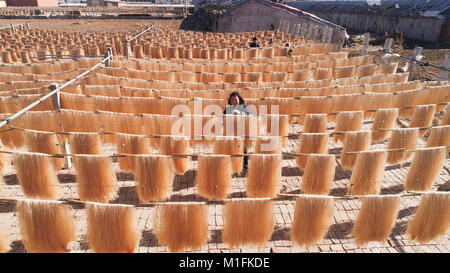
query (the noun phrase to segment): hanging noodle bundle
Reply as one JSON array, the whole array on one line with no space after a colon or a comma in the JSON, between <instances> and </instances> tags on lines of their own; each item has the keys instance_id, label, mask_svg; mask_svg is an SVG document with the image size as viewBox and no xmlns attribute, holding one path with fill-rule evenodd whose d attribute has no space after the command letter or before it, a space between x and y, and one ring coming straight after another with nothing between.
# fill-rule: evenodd
<instances>
[{"instance_id":1,"label":"hanging noodle bundle","mask_svg":"<svg viewBox=\"0 0 450 273\"><path fill-rule=\"evenodd\" d=\"M429 148L416 149L414 157L407 175L405 185L405 189L409 191L425 191L430 190L433 184L434 179L438 176L444 165L446 157L446 147L433 147Z\"/></svg>"},{"instance_id":2,"label":"hanging noodle bundle","mask_svg":"<svg viewBox=\"0 0 450 273\"><path fill-rule=\"evenodd\" d=\"M430 134L426 143L425 147L430 147L445 146L447 147L447 151L450 151L450 140L450 126L448 125L446 126L437 126L430 129Z\"/></svg>"},{"instance_id":3,"label":"hanging noodle bundle","mask_svg":"<svg viewBox=\"0 0 450 273\"><path fill-rule=\"evenodd\" d=\"M431 125L434 114L436 110L436 105L432 104L430 105L419 105L414 108L414 111L411 118L411 122L410 122L408 127L410 128L423 127L427 127ZM426 133L426 129L420 129L419 134L420 138L421 137Z\"/></svg>"},{"instance_id":4,"label":"hanging noodle bundle","mask_svg":"<svg viewBox=\"0 0 450 273\"><path fill-rule=\"evenodd\" d=\"M100 130L99 119L98 121L99 115L97 114L92 115L92 112L77 111L69 110L64 110L62 109L60 113L61 123L64 132L97 132Z\"/></svg>"},{"instance_id":5,"label":"hanging noodle bundle","mask_svg":"<svg viewBox=\"0 0 450 273\"><path fill-rule=\"evenodd\" d=\"M196 183L199 195L207 198L211 200L221 200L225 198L231 190L231 183L232 167L231 160L230 156L226 155L203 155L198 157L198 167L196 179Z\"/></svg>"},{"instance_id":6,"label":"hanging noodle bundle","mask_svg":"<svg viewBox=\"0 0 450 273\"><path fill-rule=\"evenodd\" d=\"M417 145L419 134L419 128L403 128L401 129L397 129L393 131L386 147L386 149L393 149L391 150L400 149L406 149L404 150L388 151L387 163L392 164L400 164L406 161L411 156L412 152L411 150L415 149Z\"/></svg>"},{"instance_id":7,"label":"hanging noodle bundle","mask_svg":"<svg viewBox=\"0 0 450 273\"><path fill-rule=\"evenodd\" d=\"M206 244L209 236L208 229L208 208L205 204L191 203L167 204L161 205L155 208L153 220L153 227L159 244L163 245L167 245L171 252L180 252L188 249L195 250L200 249L202 245Z\"/></svg>"},{"instance_id":8,"label":"hanging noodle bundle","mask_svg":"<svg viewBox=\"0 0 450 273\"><path fill-rule=\"evenodd\" d=\"M363 101L363 106L361 110L373 110L392 107L393 95L392 93L365 93ZM364 119L367 120L373 120L375 113L372 111L365 111L364 114Z\"/></svg>"},{"instance_id":9,"label":"hanging noodle bundle","mask_svg":"<svg viewBox=\"0 0 450 273\"><path fill-rule=\"evenodd\" d=\"M137 190L140 201L144 203L147 203L151 201L162 201L168 199L172 195L173 180L175 176L175 172L173 160L170 156L160 155L137 155L135 158L135 166L134 175L136 176L137 184Z\"/></svg>"},{"instance_id":10,"label":"hanging noodle bundle","mask_svg":"<svg viewBox=\"0 0 450 273\"><path fill-rule=\"evenodd\" d=\"M398 108L389 108L387 109L379 109L376 111L374 121L372 125L372 143L377 143L385 140L389 137L391 133L390 129L394 128L396 119L398 115Z\"/></svg>"},{"instance_id":11,"label":"hanging noodle bundle","mask_svg":"<svg viewBox=\"0 0 450 273\"><path fill-rule=\"evenodd\" d=\"M188 154L190 148L189 141L189 137L177 136L160 136L160 140L159 147L161 154L165 155L184 154ZM188 170L189 164L189 157L174 157L173 159L175 167L176 174L182 175Z\"/></svg>"},{"instance_id":12,"label":"hanging noodle bundle","mask_svg":"<svg viewBox=\"0 0 450 273\"><path fill-rule=\"evenodd\" d=\"M333 197L329 196L304 195L297 197L295 208L293 221L291 231L291 239L299 245L309 246L322 239L332 222L333 218L333 210L334 202Z\"/></svg>"},{"instance_id":13,"label":"hanging noodle bundle","mask_svg":"<svg viewBox=\"0 0 450 273\"><path fill-rule=\"evenodd\" d=\"M72 154L85 154L102 155L102 146L99 134L93 133L71 133L69 138L70 148Z\"/></svg>"},{"instance_id":14,"label":"hanging noodle bundle","mask_svg":"<svg viewBox=\"0 0 450 273\"><path fill-rule=\"evenodd\" d=\"M99 155L77 155L73 157L76 174L76 178L78 185L78 192L81 200L86 201L100 202L105 203L112 200L117 197L118 188L116 175L113 170L112 161L110 157Z\"/></svg>"},{"instance_id":15,"label":"hanging noodle bundle","mask_svg":"<svg viewBox=\"0 0 450 273\"><path fill-rule=\"evenodd\" d=\"M56 173L54 169L52 159L47 154L31 153L20 153L15 156L14 163L17 175L17 177L25 196L32 198L53 199L57 199L60 194L60 187Z\"/></svg>"},{"instance_id":16,"label":"hanging noodle bundle","mask_svg":"<svg viewBox=\"0 0 450 273\"><path fill-rule=\"evenodd\" d=\"M304 133L300 135L300 143L298 149L298 153L315 154L328 154L328 143L329 133ZM296 158L296 163L299 169L304 170L308 159L309 155L297 155Z\"/></svg>"},{"instance_id":17,"label":"hanging noodle bundle","mask_svg":"<svg viewBox=\"0 0 450 273\"><path fill-rule=\"evenodd\" d=\"M244 139L240 138L230 137L216 137L214 144L214 154L236 155L240 155L244 153ZM235 156L231 158L232 167L233 173L237 174L241 173L243 165L243 156Z\"/></svg>"},{"instance_id":18,"label":"hanging noodle bundle","mask_svg":"<svg viewBox=\"0 0 450 273\"><path fill-rule=\"evenodd\" d=\"M0 229L0 253L4 253L10 250L10 243L9 234L8 234L2 229Z\"/></svg>"},{"instance_id":19,"label":"hanging noodle bundle","mask_svg":"<svg viewBox=\"0 0 450 273\"><path fill-rule=\"evenodd\" d=\"M90 246L95 252L112 253L132 253L138 245L141 235L137 227L137 220L135 214L135 207L128 205L109 204L91 203L86 204L87 226L86 236Z\"/></svg>"},{"instance_id":20,"label":"hanging noodle bundle","mask_svg":"<svg viewBox=\"0 0 450 273\"><path fill-rule=\"evenodd\" d=\"M330 191L330 187L335 175L335 155L323 154L312 154L308 156L308 157L302 178L301 188L304 193L310 194L327 195Z\"/></svg>"},{"instance_id":21,"label":"hanging noodle bundle","mask_svg":"<svg viewBox=\"0 0 450 273\"><path fill-rule=\"evenodd\" d=\"M450 125L450 103L448 103L445 107L444 111L443 109L443 114L440 121L439 125L443 126L444 125Z\"/></svg>"},{"instance_id":22,"label":"hanging noodle bundle","mask_svg":"<svg viewBox=\"0 0 450 273\"><path fill-rule=\"evenodd\" d=\"M268 154L280 154L282 150L281 145L281 141L280 137L268 136L259 136L256 141L255 148L255 153Z\"/></svg>"},{"instance_id":23,"label":"hanging noodle bundle","mask_svg":"<svg viewBox=\"0 0 450 273\"><path fill-rule=\"evenodd\" d=\"M282 155L263 154L258 155L250 155L249 159L250 159L247 183L247 193L249 197L276 197L279 192L281 188L281 167Z\"/></svg>"},{"instance_id":24,"label":"hanging noodle bundle","mask_svg":"<svg viewBox=\"0 0 450 273\"><path fill-rule=\"evenodd\" d=\"M14 129L7 125L1 128L0 137L1 140L3 145L12 149L16 148L20 148L24 146L26 143L26 141L23 130Z\"/></svg>"},{"instance_id":25,"label":"hanging noodle bundle","mask_svg":"<svg viewBox=\"0 0 450 273\"><path fill-rule=\"evenodd\" d=\"M271 114L269 115L265 115L259 116L259 131L261 136L278 136L282 137L281 141L284 148L286 146L289 126L289 121L287 115L281 115Z\"/></svg>"},{"instance_id":26,"label":"hanging noodle bundle","mask_svg":"<svg viewBox=\"0 0 450 273\"><path fill-rule=\"evenodd\" d=\"M325 133L327 130L327 115L325 114L306 114L304 122L303 132L306 133Z\"/></svg>"},{"instance_id":27,"label":"hanging noodle bundle","mask_svg":"<svg viewBox=\"0 0 450 273\"><path fill-rule=\"evenodd\" d=\"M56 134L52 133L45 132L31 131L26 131L25 135L28 148L28 151L38 153L43 153L51 155L60 154L62 153L61 145ZM55 171L56 170L61 170L64 166L64 158L52 158Z\"/></svg>"},{"instance_id":28,"label":"hanging noodle bundle","mask_svg":"<svg viewBox=\"0 0 450 273\"><path fill-rule=\"evenodd\" d=\"M70 252L74 241L76 241L76 232L75 220L71 213L70 207L59 202L46 200L18 200L16 207L18 215L20 228L22 236L22 240L28 252L42 252L46 253L61 252Z\"/></svg>"},{"instance_id":29,"label":"hanging noodle bundle","mask_svg":"<svg viewBox=\"0 0 450 273\"><path fill-rule=\"evenodd\" d=\"M360 111L344 111L338 113L336 119L335 131L337 132L356 131L360 131L362 127L362 124L364 120L364 112ZM333 137L335 142L339 141L343 141L345 134L341 133L337 133L333 135Z\"/></svg>"},{"instance_id":30,"label":"hanging noodle bundle","mask_svg":"<svg viewBox=\"0 0 450 273\"><path fill-rule=\"evenodd\" d=\"M11 167L11 164L10 159L8 154L4 153L0 153L0 173L8 171Z\"/></svg>"},{"instance_id":31,"label":"hanging noodle bundle","mask_svg":"<svg viewBox=\"0 0 450 273\"><path fill-rule=\"evenodd\" d=\"M399 108L399 117L410 117L414 111L414 107L412 108L407 107L410 106L414 106L418 104L418 102L422 100L422 96L423 92L422 89L414 89L416 90L412 90L397 92L394 95L394 99L392 105L392 107L397 108Z\"/></svg>"},{"instance_id":32,"label":"hanging noodle bundle","mask_svg":"<svg viewBox=\"0 0 450 273\"><path fill-rule=\"evenodd\" d=\"M395 224L395 220L398 214L399 206L399 196L393 195L382 195L378 196L372 196L364 198L363 202L352 231L352 235L355 236L355 241L357 245L364 245L372 241L385 242Z\"/></svg>"},{"instance_id":33,"label":"hanging noodle bundle","mask_svg":"<svg viewBox=\"0 0 450 273\"><path fill-rule=\"evenodd\" d=\"M118 133L116 134L117 152L120 154L148 154L150 151L150 139L139 135L122 134ZM128 172L132 172L134 169L135 158L131 156L124 157L119 157L118 160L119 166L122 171Z\"/></svg>"},{"instance_id":34,"label":"hanging noodle bundle","mask_svg":"<svg viewBox=\"0 0 450 273\"><path fill-rule=\"evenodd\" d=\"M371 142L371 132L361 131L357 132L346 132L345 134L341 156L341 165L344 170L352 170L356 161L357 154L349 154L346 152L356 152L363 151L369 149Z\"/></svg>"},{"instance_id":35,"label":"hanging noodle bundle","mask_svg":"<svg viewBox=\"0 0 450 273\"><path fill-rule=\"evenodd\" d=\"M422 194L422 199L417 209L416 210L414 218L409 222L406 233L411 239L420 243L425 243L445 235L450 225L450 194L447 192L431 192Z\"/></svg>"},{"instance_id":36,"label":"hanging noodle bundle","mask_svg":"<svg viewBox=\"0 0 450 273\"><path fill-rule=\"evenodd\" d=\"M247 115L245 117L244 115L245 121L245 135L244 146L245 144L244 150L247 151L250 149L250 146L254 146L256 142L259 130L258 121L258 116Z\"/></svg>"},{"instance_id":37,"label":"hanging noodle bundle","mask_svg":"<svg viewBox=\"0 0 450 273\"><path fill-rule=\"evenodd\" d=\"M271 200L247 200L236 200L231 202L227 202L224 208L224 227L222 231L222 236L223 242L228 244L231 248L243 245L260 246L267 242L272 234L274 227L273 204Z\"/></svg>"},{"instance_id":38,"label":"hanging noodle bundle","mask_svg":"<svg viewBox=\"0 0 450 273\"><path fill-rule=\"evenodd\" d=\"M349 192L351 194L361 195L374 194L378 194L380 191L381 181L386 161L387 153L384 151L363 151L357 155L356 162L350 179Z\"/></svg>"}]
</instances>

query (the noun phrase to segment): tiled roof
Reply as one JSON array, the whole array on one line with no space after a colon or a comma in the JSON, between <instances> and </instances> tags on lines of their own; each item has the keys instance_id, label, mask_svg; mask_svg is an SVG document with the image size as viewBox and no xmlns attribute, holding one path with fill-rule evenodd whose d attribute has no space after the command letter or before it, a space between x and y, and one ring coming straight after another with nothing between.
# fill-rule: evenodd
<instances>
[{"instance_id":1,"label":"tiled roof","mask_svg":"<svg viewBox=\"0 0 450 273\"><path fill-rule=\"evenodd\" d=\"M303 1L287 2L287 4L293 7L310 12L324 12L347 13L390 16L411 16L415 17L422 16L449 16L449 12L450 0L368 0L364 1L346 0L334 0L320 1L311 0L307 1Z\"/></svg>"}]
</instances>

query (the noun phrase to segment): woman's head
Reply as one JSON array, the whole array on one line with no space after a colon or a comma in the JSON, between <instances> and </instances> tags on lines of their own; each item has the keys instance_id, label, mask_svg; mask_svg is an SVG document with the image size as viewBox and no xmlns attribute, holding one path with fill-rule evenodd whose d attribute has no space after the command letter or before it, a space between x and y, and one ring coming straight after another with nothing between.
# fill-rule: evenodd
<instances>
[{"instance_id":1,"label":"woman's head","mask_svg":"<svg viewBox=\"0 0 450 273\"><path fill-rule=\"evenodd\" d=\"M233 105L244 104L244 99L240 96L239 92L238 92L234 91L236 92L231 93L228 100L228 104Z\"/></svg>"}]
</instances>

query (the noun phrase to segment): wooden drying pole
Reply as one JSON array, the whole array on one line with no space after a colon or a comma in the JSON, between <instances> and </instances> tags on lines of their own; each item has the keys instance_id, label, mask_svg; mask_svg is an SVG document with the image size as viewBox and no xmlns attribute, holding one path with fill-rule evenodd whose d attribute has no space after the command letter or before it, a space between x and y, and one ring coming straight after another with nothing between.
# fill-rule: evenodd
<instances>
[{"instance_id":1,"label":"wooden drying pole","mask_svg":"<svg viewBox=\"0 0 450 273\"><path fill-rule=\"evenodd\" d=\"M105 53L103 60L102 60L91 68L59 87L58 84L54 83L49 86L50 92L31 104L16 113L5 119L0 122L0 128L6 125L18 117L22 115L32 108L51 97L53 105L54 110L61 110L60 90L75 82L95 69L102 64L108 67L113 56L112 52L112 48L108 47ZM70 149L68 144L66 141L63 146L66 151L70 153ZM70 169L71 165L71 160L70 158L65 161L67 165Z\"/></svg>"},{"instance_id":2,"label":"wooden drying pole","mask_svg":"<svg viewBox=\"0 0 450 273\"><path fill-rule=\"evenodd\" d=\"M18 27L22 30L23 28L23 24L10 24L9 26L1 27L0 30L5 29L11 29L12 34L15 34L15 27L19 26ZM27 22L26 25L26 26L29 31L29 26Z\"/></svg>"},{"instance_id":3,"label":"wooden drying pole","mask_svg":"<svg viewBox=\"0 0 450 273\"><path fill-rule=\"evenodd\" d=\"M363 40L362 56L366 56L368 53L368 49L369 43L370 33L364 33Z\"/></svg>"},{"instance_id":4,"label":"wooden drying pole","mask_svg":"<svg viewBox=\"0 0 450 273\"><path fill-rule=\"evenodd\" d=\"M414 75L416 68L416 62L421 60L422 56L423 48L421 47L417 47L417 45L414 49L413 55L409 58L408 65L409 73L409 79L407 80L411 81L414 79Z\"/></svg>"},{"instance_id":5,"label":"wooden drying pole","mask_svg":"<svg viewBox=\"0 0 450 273\"><path fill-rule=\"evenodd\" d=\"M131 51L131 49L130 42L146 32L150 30L155 28L155 24L153 23L145 29L140 32L133 37L129 39L126 39L124 43L124 47L125 53L126 58L129 59Z\"/></svg>"},{"instance_id":6,"label":"wooden drying pole","mask_svg":"<svg viewBox=\"0 0 450 273\"><path fill-rule=\"evenodd\" d=\"M364 198L384 196L385 195L352 195L348 194L343 196L323 195L301 193L297 194L282 193L278 193L276 197L270 197L250 198L252 197L238 198L235 197L222 199L221 200L215 199L203 201L190 201L187 203L192 204L217 205L223 205L229 202L244 200L254 200L281 201L285 201L295 199L302 196L312 196L326 198L332 198L336 200L345 200L364 199ZM186 204L186 201L153 201L143 204L110 204L113 205L126 205L134 207L153 207L162 205L175 204ZM51 200L53 202L58 202L62 204L73 205L100 204L105 204L96 202L80 200L81 199L65 198L67 199ZM432 193L435 191L406 191L405 193L395 194L386 194L386 195L402 197L416 197L421 196L428 193ZM29 198L0 198L0 203L16 203L21 200L29 200Z\"/></svg>"},{"instance_id":7,"label":"wooden drying pole","mask_svg":"<svg viewBox=\"0 0 450 273\"><path fill-rule=\"evenodd\" d=\"M446 68L446 70L442 70L439 74L438 80L441 81L445 81L449 78L450 60L450 52L446 53L443 65L444 68Z\"/></svg>"},{"instance_id":8,"label":"wooden drying pole","mask_svg":"<svg viewBox=\"0 0 450 273\"><path fill-rule=\"evenodd\" d=\"M439 81L443 81L447 80L450 70L450 53L447 53L445 56L444 62L442 66L440 66L421 60L423 56L422 57L423 47L415 47L413 54L409 57L394 53L391 50L392 45L393 41L393 38L387 38L385 41L384 47L381 51L385 53L381 59L384 64L388 64L388 57L400 57L409 61L405 67L405 71L409 69L409 80L413 80L415 70L417 63L423 66L430 66L441 70L439 77Z\"/></svg>"},{"instance_id":9,"label":"wooden drying pole","mask_svg":"<svg viewBox=\"0 0 450 273\"><path fill-rule=\"evenodd\" d=\"M112 54L108 56L94 66L88 70L71 80L59 87L55 87L55 89L29 105L16 113L5 119L0 122L0 127L2 127L6 125L18 117L22 115L32 108L49 98L52 97L62 89L73 83L84 76L89 73L108 60L112 58ZM58 99L58 98L54 99L57 103Z\"/></svg>"}]
</instances>

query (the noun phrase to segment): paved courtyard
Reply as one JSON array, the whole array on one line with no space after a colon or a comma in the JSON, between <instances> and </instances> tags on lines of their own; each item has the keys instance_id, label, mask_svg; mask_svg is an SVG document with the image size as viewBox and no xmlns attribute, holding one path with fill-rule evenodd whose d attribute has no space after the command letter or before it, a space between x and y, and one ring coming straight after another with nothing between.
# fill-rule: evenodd
<instances>
[{"instance_id":1,"label":"paved courtyard","mask_svg":"<svg viewBox=\"0 0 450 273\"><path fill-rule=\"evenodd\" d=\"M408 223L413 217L420 200L421 196L405 196L400 198L400 207L395 226L385 243L370 243L364 247L356 245L351 235L352 228L361 206L361 199L335 199L333 223L323 240L307 249L296 245L290 239L290 231L294 214L295 198L288 198L274 201L274 213L276 222L272 236L265 246L257 248L239 248L231 249L222 240L222 230L224 222L222 204L210 204L208 221L210 236L209 242L196 252L223 253L235 252L282 253L290 252L295 253L309 252L314 253L320 252L373 253L450 253L450 232L437 240L422 244L417 243L409 239L405 233ZM153 207L136 207L138 225L142 233L141 239L138 247L135 251L141 253L168 252L168 248L159 244L152 230ZM190 169L183 175L176 176L173 187L173 195L169 201L207 201L196 195L197 190L194 183L196 174L197 162L195 158L190 163ZM0 227L10 233L12 243L10 252L18 253L27 251L21 241L21 236L14 204L0 202ZM406 194L403 185L413 157L412 155L407 162L401 165L386 165L383 177L381 194ZM296 166L294 157L284 155L282 163L282 193L297 194L301 193L302 173ZM118 163L114 162L119 183L119 197L111 203L132 204L140 204L136 189L132 173L124 173L119 170ZM80 205L73 205L73 212L76 216L77 230L77 240L73 252L87 253L92 252L85 237L86 229L86 217L84 207ZM59 171L58 177L61 185L64 189L64 198L78 198L75 169ZM331 188L331 196L345 196L351 172L342 170L337 156L336 173ZM13 171L4 174L4 185L0 193L0 198L24 198L22 191ZM245 177L233 177L232 183L233 189L228 198L239 198L246 197ZM447 159L443 169L433 185L433 191L450 179L449 164L449 159ZM284 152L296 152L298 145L298 139L290 137ZM341 154L342 144L336 144L331 137L329 143L329 152L337 155ZM192 147L191 152L195 154L212 152L212 148ZM290 128L290 134L295 134L302 131L302 125L292 124ZM117 150L111 145L104 145L104 152L112 155ZM372 145L370 150L385 149L387 141L380 144ZM366 122L362 128L369 131L371 124ZM419 140L419 147L424 147L425 141ZM333 130L333 124L329 123L329 130Z\"/></svg>"}]
</instances>

